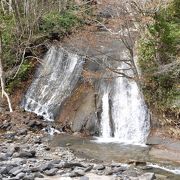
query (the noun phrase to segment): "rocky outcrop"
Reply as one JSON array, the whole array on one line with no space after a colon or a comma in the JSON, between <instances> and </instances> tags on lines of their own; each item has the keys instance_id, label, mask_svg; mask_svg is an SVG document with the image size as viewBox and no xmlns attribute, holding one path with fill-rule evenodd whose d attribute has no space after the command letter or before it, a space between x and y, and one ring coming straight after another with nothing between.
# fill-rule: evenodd
<instances>
[{"instance_id":1,"label":"rocky outcrop","mask_svg":"<svg viewBox=\"0 0 180 180\"><path fill-rule=\"evenodd\" d=\"M64 104L63 108L56 122L60 122L60 124L63 124L70 127L73 132L81 132L83 131L89 134L94 134L98 132L98 126L99 128L98 119L96 113L96 102L95 91L92 85L88 84L81 84L67 100Z\"/></svg>"}]
</instances>

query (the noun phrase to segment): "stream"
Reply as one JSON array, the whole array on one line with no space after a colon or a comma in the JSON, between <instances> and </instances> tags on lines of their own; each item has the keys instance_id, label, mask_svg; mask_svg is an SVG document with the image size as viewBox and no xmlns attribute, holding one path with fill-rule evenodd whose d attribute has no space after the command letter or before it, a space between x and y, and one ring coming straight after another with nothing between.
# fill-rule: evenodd
<instances>
[{"instance_id":1,"label":"stream","mask_svg":"<svg viewBox=\"0 0 180 180\"><path fill-rule=\"evenodd\" d=\"M60 134L62 135L50 136L49 138L50 144L53 146L58 147L56 146L65 147L69 147L73 152L78 157L96 161L100 163L104 162L105 163L113 163L111 162L117 163L130 164L136 161L139 167L143 167L143 163L146 162L146 168L144 168L145 173L146 172L152 172L168 176L169 179L178 180L180 179L180 164L169 160L163 159L157 157L153 157L150 153L152 146L144 146L127 144L119 143L97 143L97 138L92 138L75 136L64 134Z\"/></svg>"}]
</instances>

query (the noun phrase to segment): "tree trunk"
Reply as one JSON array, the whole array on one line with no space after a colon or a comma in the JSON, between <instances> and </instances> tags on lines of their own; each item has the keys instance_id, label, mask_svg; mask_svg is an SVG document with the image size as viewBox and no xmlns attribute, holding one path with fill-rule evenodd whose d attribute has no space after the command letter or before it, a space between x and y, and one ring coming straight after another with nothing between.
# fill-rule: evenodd
<instances>
[{"instance_id":1,"label":"tree trunk","mask_svg":"<svg viewBox=\"0 0 180 180\"><path fill-rule=\"evenodd\" d=\"M2 49L2 32L0 28L0 79L1 85L2 97L5 96L7 100L10 112L14 111L12 109L12 108L10 99L8 95L5 90L5 86L4 79L3 74L4 76L2 62L2 56L3 58L2 54L3 56Z\"/></svg>"}]
</instances>

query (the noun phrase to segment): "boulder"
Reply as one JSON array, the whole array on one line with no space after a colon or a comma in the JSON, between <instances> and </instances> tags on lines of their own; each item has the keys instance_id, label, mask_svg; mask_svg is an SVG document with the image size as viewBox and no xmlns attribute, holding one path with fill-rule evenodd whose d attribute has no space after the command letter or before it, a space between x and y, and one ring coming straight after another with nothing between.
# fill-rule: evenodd
<instances>
[{"instance_id":1,"label":"boulder","mask_svg":"<svg viewBox=\"0 0 180 180\"><path fill-rule=\"evenodd\" d=\"M36 151L23 151L19 152L20 153L16 156L23 158L31 158L35 157Z\"/></svg>"},{"instance_id":2,"label":"boulder","mask_svg":"<svg viewBox=\"0 0 180 180\"><path fill-rule=\"evenodd\" d=\"M49 170L47 170L43 173L48 176L52 176L56 175L56 174L58 170L57 168L53 168Z\"/></svg>"},{"instance_id":3,"label":"boulder","mask_svg":"<svg viewBox=\"0 0 180 180\"><path fill-rule=\"evenodd\" d=\"M15 176L23 171L24 170L20 167L16 167L12 168L9 172L9 174L11 174Z\"/></svg>"},{"instance_id":4,"label":"boulder","mask_svg":"<svg viewBox=\"0 0 180 180\"><path fill-rule=\"evenodd\" d=\"M96 165L92 168L95 170L104 170L105 168L105 166L103 165Z\"/></svg>"},{"instance_id":5,"label":"boulder","mask_svg":"<svg viewBox=\"0 0 180 180\"><path fill-rule=\"evenodd\" d=\"M54 167L52 163L46 163L48 164L43 164L40 168L41 171L44 171L52 169Z\"/></svg>"},{"instance_id":6,"label":"boulder","mask_svg":"<svg viewBox=\"0 0 180 180\"><path fill-rule=\"evenodd\" d=\"M18 179L23 179L25 175L25 173L21 172L17 174L16 177Z\"/></svg>"}]
</instances>

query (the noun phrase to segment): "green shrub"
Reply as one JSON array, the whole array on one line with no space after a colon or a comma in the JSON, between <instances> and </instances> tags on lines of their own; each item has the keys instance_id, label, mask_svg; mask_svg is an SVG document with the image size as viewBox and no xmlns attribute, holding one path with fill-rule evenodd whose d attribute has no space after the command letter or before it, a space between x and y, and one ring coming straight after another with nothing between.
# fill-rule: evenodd
<instances>
[{"instance_id":1,"label":"green shrub","mask_svg":"<svg viewBox=\"0 0 180 180\"><path fill-rule=\"evenodd\" d=\"M14 89L19 87L22 86L22 83L27 80L28 80L29 77L34 67L34 65L30 63L27 59L21 66L17 75L16 75L15 79L9 79L7 82L7 89L9 93L11 93L15 90Z\"/></svg>"},{"instance_id":2,"label":"green shrub","mask_svg":"<svg viewBox=\"0 0 180 180\"><path fill-rule=\"evenodd\" d=\"M179 83L180 73L179 75L178 67L171 72L161 74L157 74L159 67L173 62L177 60L178 54L178 46L180 39L179 40L180 34L180 23L178 23L177 17L179 17L179 10L177 7L177 3L179 7L180 1L175 0L165 9L161 8L154 16L154 24L150 24L145 35L139 42L138 50L139 54L138 62L144 77L143 82L143 89L146 100L150 107L154 106L157 108L162 109L171 108L173 105L173 101L178 97L180 92L177 87Z\"/></svg>"},{"instance_id":3,"label":"green shrub","mask_svg":"<svg viewBox=\"0 0 180 180\"><path fill-rule=\"evenodd\" d=\"M72 12L74 11L67 11L62 14L61 14L58 12L51 12L47 14L42 17L42 24L40 26L40 30L41 28L43 32L54 32L65 33L69 32L74 28L81 25L81 20Z\"/></svg>"}]
</instances>

